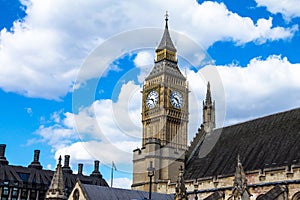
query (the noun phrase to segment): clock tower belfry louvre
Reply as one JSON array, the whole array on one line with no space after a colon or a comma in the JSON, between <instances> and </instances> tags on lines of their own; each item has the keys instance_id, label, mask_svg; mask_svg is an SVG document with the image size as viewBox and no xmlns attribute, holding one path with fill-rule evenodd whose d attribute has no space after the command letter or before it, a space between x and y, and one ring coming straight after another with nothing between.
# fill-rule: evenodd
<instances>
[{"instance_id":1,"label":"clock tower belfry louvre","mask_svg":"<svg viewBox=\"0 0 300 200\"><path fill-rule=\"evenodd\" d=\"M166 15L164 32L161 41L156 50L156 56L154 66L152 70L145 80L142 93L142 121L143 127L142 144L142 148L134 150L133 161L133 180L132 189L149 191L149 179L147 170L151 162L155 170L154 174L154 178L152 186L153 191L157 191L162 183L177 180L177 174L173 171L178 171L179 167L184 165L184 153L187 147L188 107L188 87L186 79L181 72L177 64L177 51L171 39L168 27L168 16Z\"/></svg>"}]
</instances>

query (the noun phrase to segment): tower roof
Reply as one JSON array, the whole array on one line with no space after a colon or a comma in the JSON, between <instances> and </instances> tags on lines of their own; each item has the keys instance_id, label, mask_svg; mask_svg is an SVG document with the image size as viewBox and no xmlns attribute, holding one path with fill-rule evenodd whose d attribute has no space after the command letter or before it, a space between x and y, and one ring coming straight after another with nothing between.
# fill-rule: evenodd
<instances>
[{"instance_id":1,"label":"tower roof","mask_svg":"<svg viewBox=\"0 0 300 200\"><path fill-rule=\"evenodd\" d=\"M154 77L156 77L162 74L167 74L185 81L186 79L182 74L177 64L176 49L171 39L168 28L168 15L166 12L166 16L165 21L166 21L164 33L160 43L156 50L156 55L155 64L152 70L149 75L145 78L146 81ZM165 61L163 62L160 61Z\"/></svg>"},{"instance_id":2,"label":"tower roof","mask_svg":"<svg viewBox=\"0 0 300 200\"><path fill-rule=\"evenodd\" d=\"M171 39L170 34L168 28L168 13L166 12L165 24L165 28L164 31L163 36L159 45L156 50L157 53L159 51L165 49L175 52L177 51Z\"/></svg>"},{"instance_id":3,"label":"tower roof","mask_svg":"<svg viewBox=\"0 0 300 200\"><path fill-rule=\"evenodd\" d=\"M210 87L210 82L208 82L207 86L207 90L205 103L206 105L211 104L212 104L211 92Z\"/></svg>"},{"instance_id":4,"label":"tower roof","mask_svg":"<svg viewBox=\"0 0 300 200\"><path fill-rule=\"evenodd\" d=\"M52 178L51 184L48 190L46 195L46 199L67 199L65 195L65 190L63 176L61 161L61 155L59 158L59 161L57 165L56 170L54 173L53 180Z\"/></svg>"}]
</instances>

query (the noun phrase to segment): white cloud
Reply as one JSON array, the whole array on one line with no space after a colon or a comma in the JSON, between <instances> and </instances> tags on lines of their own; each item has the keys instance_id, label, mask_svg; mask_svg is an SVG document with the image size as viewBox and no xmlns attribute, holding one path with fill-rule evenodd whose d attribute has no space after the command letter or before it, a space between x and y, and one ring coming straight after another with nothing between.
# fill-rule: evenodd
<instances>
[{"instance_id":1,"label":"white cloud","mask_svg":"<svg viewBox=\"0 0 300 200\"><path fill-rule=\"evenodd\" d=\"M24 108L29 116L32 116L33 113L32 108L28 107L26 108Z\"/></svg>"},{"instance_id":2,"label":"white cloud","mask_svg":"<svg viewBox=\"0 0 300 200\"><path fill-rule=\"evenodd\" d=\"M300 103L300 79L298 78L300 74L300 64L296 64L290 63L286 57L284 57L273 55L264 60L257 58L252 59L248 65L243 67L234 65L228 66L217 66L219 72L223 82L226 96L227 109L228 111L226 120L228 124L234 123L277 112L287 110L294 107L299 107Z\"/></svg>"},{"instance_id":3,"label":"white cloud","mask_svg":"<svg viewBox=\"0 0 300 200\"><path fill-rule=\"evenodd\" d=\"M116 188L131 189L132 180L128 178L114 178L113 181L113 187ZM107 182L110 183L111 183L111 179L108 179Z\"/></svg>"},{"instance_id":4,"label":"white cloud","mask_svg":"<svg viewBox=\"0 0 300 200\"><path fill-rule=\"evenodd\" d=\"M135 142L128 139L123 141L116 141L112 143L108 143L106 142L93 140L86 142L79 142L73 143L69 145L59 149L55 153L55 158L57 158L61 155L71 155L72 159L72 163L74 164L78 162L86 163L90 163L91 161L96 159L100 161L105 164L108 164L114 161L118 162L120 167L119 166L120 171L127 171L122 165L127 164L131 164L132 160L132 152L135 147L140 145L140 141Z\"/></svg>"},{"instance_id":5,"label":"white cloud","mask_svg":"<svg viewBox=\"0 0 300 200\"><path fill-rule=\"evenodd\" d=\"M30 143L37 142L44 142L51 146L57 159L60 155L71 155L73 164L79 161L86 163L98 158L102 163L111 163L112 160L118 163L128 164L131 163L131 154L133 149L140 145L141 131L141 106L140 101L141 97L140 90L142 89L131 81L122 85L120 93L117 102L110 100L96 100L89 106L81 109L78 114L68 112L62 113L61 111L53 113L51 117L52 122L48 126L42 125L34 132L39 135L41 139L30 141Z\"/></svg>"},{"instance_id":6,"label":"white cloud","mask_svg":"<svg viewBox=\"0 0 300 200\"><path fill-rule=\"evenodd\" d=\"M264 6L268 8L266 9L275 14L278 13L284 14L282 15L288 20L291 18L300 16L300 12L299 1L297 0L284 0L280 1L266 0L256 0L257 5L260 6Z\"/></svg>"},{"instance_id":7,"label":"white cloud","mask_svg":"<svg viewBox=\"0 0 300 200\"><path fill-rule=\"evenodd\" d=\"M75 3L70 0L46 0L41 3L39 0L25 0L21 2L27 5L26 12L27 16L21 21L16 21L10 31L3 29L0 36L0 86L3 90L15 92L31 97L38 97L57 100L63 97L72 90L80 66L90 51L107 38L120 32L141 27L163 27L162 17L165 10L170 10L170 27L190 36L205 49L217 41L230 40L238 44L242 44L253 41L260 43L274 40L290 38L298 28L296 25L289 28L274 27L272 19L258 19L256 25L249 17L242 17L228 10L225 4L207 1L199 5L194 0L174 2L170 0L164 2L156 0L146 1L141 4L134 3L130 1L118 1L96 0L88 1L80 0ZM100 62L98 66L100 71L107 67ZM101 59L105 61L106 57ZM161 39L157 38L157 42Z\"/></svg>"},{"instance_id":8,"label":"white cloud","mask_svg":"<svg viewBox=\"0 0 300 200\"><path fill-rule=\"evenodd\" d=\"M247 43L252 41L260 43L263 43L269 40L271 41L280 39L289 38L293 36L294 32L298 30L298 26L296 25L291 28L286 29L281 27L273 27L272 18L266 19L262 18L258 19L256 25L251 18L247 17L242 17L237 14L230 11L227 8L223 3L219 3L208 1L198 6L193 7L189 15L187 12L184 17L191 19L192 26L186 28L186 33L191 33L193 37L202 45L205 47L207 47L217 41L227 40L231 40L237 43L238 45ZM191 28L196 28L196 31L192 31ZM195 34L198 32L197 36Z\"/></svg>"},{"instance_id":9,"label":"white cloud","mask_svg":"<svg viewBox=\"0 0 300 200\"><path fill-rule=\"evenodd\" d=\"M247 66L228 65L222 66L208 66L197 72L187 70L187 76L190 88L189 103L189 110L190 114L189 119L189 139L194 136L202 121L202 102L205 98L206 90L206 82L210 81L211 84L212 96L216 103L216 117L218 127L234 124L267 115L299 107L300 103L300 79L298 78L300 74L300 63L292 64L287 58L276 55L272 55L265 59L257 58L253 58ZM221 79L223 88L220 88L215 78L211 78L205 71L208 67L212 67L217 69ZM226 119L224 123L224 116Z\"/></svg>"},{"instance_id":10,"label":"white cloud","mask_svg":"<svg viewBox=\"0 0 300 200\"><path fill-rule=\"evenodd\" d=\"M142 68L149 65L153 65L154 58L152 50L151 52L149 51L142 51L138 53L134 60L134 63L136 67Z\"/></svg>"},{"instance_id":11,"label":"white cloud","mask_svg":"<svg viewBox=\"0 0 300 200\"><path fill-rule=\"evenodd\" d=\"M47 164L46 169L51 170L55 170L52 166L51 164Z\"/></svg>"},{"instance_id":12,"label":"white cloud","mask_svg":"<svg viewBox=\"0 0 300 200\"><path fill-rule=\"evenodd\" d=\"M149 73L153 67L154 63L154 58L153 51L141 51L139 52L138 52L134 60L134 63L136 67L140 69L140 72L138 76L138 80L141 84L145 79L146 77Z\"/></svg>"},{"instance_id":13,"label":"white cloud","mask_svg":"<svg viewBox=\"0 0 300 200\"><path fill-rule=\"evenodd\" d=\"M73 129L69 127L65 127L64 125L60 124L55 124L55 125L47 127L48 126L41 125L38 130L37 129L35 133L43 138L39 140L35 139L29 141L30 143L39 142L45 142L49 145L55 150L65 147L67 145L71 144L74 140L78 139L78 135L76 133Z\"/></svg>"}]
</instances>

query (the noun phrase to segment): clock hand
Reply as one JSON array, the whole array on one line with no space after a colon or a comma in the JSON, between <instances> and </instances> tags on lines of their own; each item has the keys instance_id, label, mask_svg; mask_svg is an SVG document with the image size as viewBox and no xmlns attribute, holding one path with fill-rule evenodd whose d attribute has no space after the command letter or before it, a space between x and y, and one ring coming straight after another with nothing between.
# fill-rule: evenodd
<instances>
[{"instance_id":1,"label":"clock hand","mask_svg":"<svg viewBox=\"0 0 300 200\"><path fill-rule=\"evenodd\" d=\"M178 100L175 96L174 99L178 105L179 101Z\"/></svg>"}]
</instances>

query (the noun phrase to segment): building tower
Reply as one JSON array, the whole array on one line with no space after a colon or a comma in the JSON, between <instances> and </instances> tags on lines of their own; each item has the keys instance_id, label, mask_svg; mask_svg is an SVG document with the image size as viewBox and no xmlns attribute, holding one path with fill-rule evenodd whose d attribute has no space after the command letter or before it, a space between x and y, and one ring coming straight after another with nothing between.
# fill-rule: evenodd
<instances>
[{"instance_id":1,"label":"building tower","mask_svg":"<svg viewBox=\"0 0 300 200\"><path fill-rule=\"evenodd\" d=\"M207 86L207 90L206 97L205 101L203 101L203 123L204 131L208 133L209 132L210 132L216 127L215 116L215 103L212 99L210 87L210 83L208 82Z\"/></svg>"},{"instance_id":2,"label":"building tower","mask_svg":"<svg viewBox=\"0 0 300 200\"><path fill-rule=\"evenodd\" d=\"M188 106L188 89L186 79L180 71L177 62L176 49L171 39L168 27L168 16L166 13L164 32L161 41L156 50L156 56L154 66L152 70L145 80L142 93L142 121L143 127L142 148L134 150L134 154L133 163L134 167L133 184L131 188L148 191L148 179L146 171L149 164L152 160L155 170L153 191L156 191L157 183L170 180L175 182L177 179L175 171L182 165L184 166L184 153L187 147Z\"/></svg>"},{"instance_id":3,"label":"building tower","mask_svg":"<svg viewBox=\"0 0 300 200\"><path fill-rule=\"evenodd\" d=\"M63 175L62 167L61 162L61 155L59 158L59 161L57 165L56 170L54 173L50 186L46 194L46 200L62 200L67 199L66 194L65 196L65 191Z\"/></svg>"}]
</instances>

